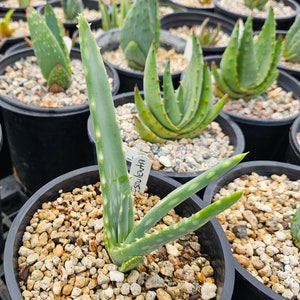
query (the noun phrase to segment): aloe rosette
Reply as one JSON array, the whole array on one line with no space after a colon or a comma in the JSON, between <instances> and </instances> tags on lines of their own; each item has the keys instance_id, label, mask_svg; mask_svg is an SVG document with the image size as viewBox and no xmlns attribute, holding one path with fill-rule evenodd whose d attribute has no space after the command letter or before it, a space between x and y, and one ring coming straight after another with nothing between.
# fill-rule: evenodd
<instances>
[{"instance_id":1,"label":"aloe rosette","mask_svg":"<svg viewBox=\"0 0 300 300\"><path fill-rule=\"evenodd\" d=\"M212 71L215 78L217 89L224 94L228 94L231 99L251 99L265 92L278 77L277 65L280 58L282 40L280 36L277 40L275 30L276 26L273 9L270 7L268 15L260 33L255 42L253 38L252 21L252 16L248 17L243 28L243 24L241 20L236 23L226 49L223 54L220 64L219 70L213 62L212 66Z\"/></svg>"},{"instance_id":2,"label":"aloe rosette","mask_svg":"<svg viewBox=\"0 0 300 300\"><path fill-rule=\"evenodd\" d=\"M181 82L176 91L174 91L170 69L170 62L167 63L163 76L163 96L161 96L157 70L155 49L152 45L148 54L144 74L144 102L136 86L134 95L138 116L135 117L135 125L142 139L152 142L162 143L169 139L192 138L198 136L217 116L222 109L227 100L226 95L212 106L213 92L213 88L211 80L211 75L208 66L204 63L202 55L202 50L194 34L192 40L192 55Z\"/></svg>"},{"instance_id":3,"label":"aloe rosette","mask_svg":"<svg viewBox=\"0 0 300 300\"><path fill-rule=\"evenodd\" d=\"M34 8L30 8L27 14L27 19L29 26L30 35L35 55L43 76L47 81L50 91L55 92L60 92L65 90L70 86L72 73L71 70L69 53L66 45L64 41L62 32L63 32L61 25L58 20L51 5L47 4L45 7L45 19L40 16Z\"/></svg>"},{"instance_id":4,"label":"aloe rosette","mask_svg":"<svg viewBox=\"0 0 300 300\"><path fill-rule=\"evenodd\" d=\"M206 207L200 211L176 224L150 234L149 231L168 211L223 174L240 162L246 154L240 154L229 159L202 174L170 193L148 212L139 222L135 223L134 218L133 196L131 192L129 175L127 170L126 161L115 110L108 80L102 57L89 25L84 17L79 15L79 36L83 65L87 84L89 105L95 133L96 149L100 175L103 206L103 215L104 237L105 246L113 263L119 266L119 270L124 271L130 270L143 261L143 256L153 251L163 245L199 228L217 214L230 206L240 198L242 192L237 192Z\"/></svg>"},{"instance_id":5,"label":"aloe rosette","mask_svg":"<svg viewBox=\"0 0 300 300\"><path fill-rule=\"evenodd\" d=\"M158 4L157 0L136 0L129 10L120 30L120 45L128 62L128 66L134 69L143 71L144 69L146 58L150 47L153 41L157 49L159 45L160 33L160 24L158 12Z\"/></svg>"},{"instance_id":6,"label":"aloe rosette","mask_svg":"<svg viewBox=\"0 0 300 300\"><path fill-rule=\"evenodd\" d=\"M61 4L62 6L65 19L71 21L75 19L78 15L80 13L83 11L83 4L82 0L61 0Z\"/></svg>"},{"instance_id":7,"label":"aloe rosette","mask_svg":"<svg viewBox=\"0 0 300 300\"><path fill-rule=\"evenodd\" d=\"M289 29L284 39L283 40L282 54L286 61L300 63L300 17L297 17L292 25Z\"/></svg>"},{"instance_id":8,"label":"aloe rosette","mask_svg":"<svg viewBox=\"0 0 300 300\"><path fill-rule=\"evenodd\" d=\"M221 23L217 23L217 24L216 28L212 28L209 26L208 25L210 18L208 17L206 18L205 18L200 26L199 31L199 32L197 35L197 37L200 43L200 45L205 46L213 46L217 44L221 37L220 33L221 27Z\"/></svg>"},{"instance_id":9,"label":"aloe rosette","mask_svg":"<svg viewBox=\"0 0 300 300\"><path fill-rule=\"evenodd\" d=\"M263 9L268 1L269 0L244 0L244 4L251 9L255 9L255 8L260 10Z\"/></svg>"}]
</instances>

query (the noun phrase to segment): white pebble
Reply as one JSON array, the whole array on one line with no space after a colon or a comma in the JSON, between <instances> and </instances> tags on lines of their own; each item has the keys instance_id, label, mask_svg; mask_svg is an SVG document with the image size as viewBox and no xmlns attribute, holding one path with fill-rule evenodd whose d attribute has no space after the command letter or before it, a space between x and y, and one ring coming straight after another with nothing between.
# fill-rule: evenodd
<instances>
[{"instance_id":1,"label":"white pebble","mask_svg":"<svg viewBox=\"0 0 300 300\"><path fill-rule=\"evenodd\" d=\"M124 280L124 273L120 272L116 270L113 270L109 272L109 276L111 281L119 282L123 282Z\"/></svg>"},{"instance_id":2,"label":"white pebble","mask_svg":"<svg viewBox=\"0 0 300 300\"><path fill-rule=\"evenodd\" d=\"M215 284L207 282L204 282L201 288L201 296L203 300L207 300L212 299L216 296L216 292L217 288Z\"/></svg>"}]
</instances>

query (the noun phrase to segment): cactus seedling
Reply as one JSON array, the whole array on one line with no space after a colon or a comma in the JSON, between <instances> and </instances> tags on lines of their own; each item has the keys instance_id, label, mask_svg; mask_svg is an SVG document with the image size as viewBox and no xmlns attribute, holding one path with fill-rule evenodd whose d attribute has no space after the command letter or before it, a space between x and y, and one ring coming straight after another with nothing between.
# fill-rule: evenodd
<instances>
[{"instance_id":1,"label":"cactus seedling","mask_svg":"<svg viewBox=\"0 0 300 300\"><path fill-rule=\"evenodd\" d=\"M102 18L102 29L106 31L113 28L119 28L121 27L126 16L131 7L131 1L129 0L123 0L121 1L119 7L117 4L115 0L112 0L111 5L112 9L111 13L109 12L108 7L105 1L104 0L100 0L99 4Z\"/></svg>"},{"instance_id":2,"label":"cactus seedling","mask_svg":"<svg viewBox=\"0 0 300 300\"><path fill-rule=\"evenodd\" d=\"M244 0L244 2L245 6L249 7L251 10L255 8L260 10L263 9L268 1L269 0Z\"/></svg>"},{"instance_id":3,"label":"cactus seedling","mask_svg":"<svg viewBox=\"0 0 300 300\"><path fill-rule=\"evenodd\" d=\"M154 47L150 48L146 63L144 75L144 89L145 103L142 99L136 87L135 89L135 102L139 116L135 118L136 128L143 139L153 142L164 142L168 139L191 138L198 136L213 120L219 113L228 99L226 96L212 106L213 91L210 72L208 67L203 61L202 50L194 34L192 40L192 56L178 89L175 92L173 85L170 72L170 64L167 63L163 78L164 83L163 88L163 98L161 97L158 77L156 65L156 60Z\"/></svg>"},{"instance_id":4,"label":"cactus seedling","mask_svg":"<svg viewBox=\"0 0 300 300\"><path fill-rule=\"evenodd\" d=\"M178 223L155 232L149 233L150 229L171 209L192 195L197 191L226 172L238 163L246 154L241 154L230 158L224 162L203 173L189 182L176 189L158 202L138 223L134 223L134 210L129 177L115 110L107 76L102 58L94 37L85 18L80 14L79 19L79 35L82 58L87 85L89 103L95 134L97 156L100 176L103 208L103 219L105 247L112 261L124 272L135 267L143 261L142 257L163 245L197 229L217 214L230 206L240 198L242 192L237 192L210 205ZM101 77L101 82L97 79Z\"/></svg>"},{"instance_id":5,"label":"cactus seedling","mask_svg":"<svg viewBox=\"0 0 300 300\"><path fill-rule=\"evenodd\" d=\"M16 28L10 26L10 24L11 18L15 10L16 9L12 9L8 10L4 17L0 22L0 37L3 38L12 36L16 29Z\"/></svg>"},{"instance_id":6,"label":"cactus seedling","mask_svg":"<svg viewBox=\"0 0 300 300\"><path fill-rule=\"evenodd\" d=\"M212 64L212 71L214 75L217 87L222 94L227 93L231 99L251 99L265 92L277 78L278 75L277 66L280 56L282 40L280 36L277 40L275 32L275 21L273 9L270 8L267 18L255 43L253 39L252 20L252 16L248 16L243 30L241 20L236 23L226 49L223 54L220 64L220 68L218 70L215 64Z\"/></svg>"},{"instance_id":7,"label":"cactus seedling","mask_svg":"<svg viewBox=\"0 0 300 300\"><path fill-rule=\"evenodd\" d=\"M43 76L47 81L50 91L55 92L60 92L65 90L71 85L71 70L69 53L62 36L62 27L56 17L51 5L47 4L45 7L45 20L40 16L34 8L30 8L27 13L27 19L29 26L30 34L33 48L40 68Z\"/></svg>"},{"instance_id":8,"label":"cactus seedling","mask_svg":"<svg viewBox=\"0 0 300 300\"><path fill-rule=\"evenodd\" d=\"M291 27L289 29L284 39L283 40L282 54L286 61L300 63L300 17L297 17Z\"/></svg>"},{"instance_id":9,"label":"cactus seedling","mask_svg":"<svg viewBox=\"0 0 300 300\"><path fill-rule=\"evenodd\" d=\"M122 25L120 35L120 45L128 62L128 66L134 69L143 71L144 69L146 58L151 45L153 42L157 50L159 45L160 33L160 25L158 11L158 5L157 0L136 0L129 11Z\"/></svg>"},{"instance_id":10,"label":"cactus seedling","mask_svg":"<svg viewBox=\"0 0 300 300\"><path fill-rule=\"evenodd\" d=\"M83 11L83 5L82 0L61 0L61 5L63 9L64 17L66 20L71 21L75 19L78 15L80 13Z\"/></svg>"}]
</instances>

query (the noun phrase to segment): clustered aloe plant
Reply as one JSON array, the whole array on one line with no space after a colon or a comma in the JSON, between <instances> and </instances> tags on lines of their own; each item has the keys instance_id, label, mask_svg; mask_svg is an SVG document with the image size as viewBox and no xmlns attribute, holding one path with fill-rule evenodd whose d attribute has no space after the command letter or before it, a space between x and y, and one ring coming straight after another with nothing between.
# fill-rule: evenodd
<instances>
[{"instance_id":1,"label":"clustered aloe plant","mask_svg":"<svg viewBox=\"0 0 300 300\"><path fill-rule=\"evenodd\" d=\"M253 38L252 21L252 16L248 17L243 28L241 20L236 23L226 49L223 54L220 64L219 70L216 65L212 63L212 71L214 75L218 91L223 94L227 93L231 99L251 99L265 92L278 77L277 65L280 58L282 38L276 39L275 29L276 27L273 9L270 7L266 20L255 42Z\"/></svg>"},{"instance_id":2,"label":"clustered aloe plant","mask_svg":"<svg viewBox=\"0 0 300 300\"><path fill-rule=\"evenodd\" d=\"M291 221L291 232L293 240L295 245L300 249L300 206L296 211L296 212L293 217Z\"/></svg>"},{"instance_id":3,"label":"clustered aloe plant","mask_svg":"<svg viewBox=\"0 0 300 300\"><path fill-rule=\"evenodd\" d=\"M136 127L141 137L145 140L153 142L164 142L168 139L191 138L198 136L213 120L219 113L222 109L227 99L226 95L220 100L216 104L212 105L213 91L211 76L208 66L203 62L202 50L194 34L192 40L192 54L190 62L186 69L182 80L177 90L174 90L170 69L170 64L168 61L163 77L163 98L161 95L158 75L157 71L155 50L153 46L151 47L147 57L144 75L144 102L136 86L135 89L135 102L139 117L135 118Z\"/></svg>"},{"instance_id":4,"label":"clustered aloe plant","mask_svg":"<svg viewBox=\"0 0 300 300\"><path fill-rule=\"evenodd\" d=\"M35 55L43 76L47 81L50 92L60 92L65 90L70 86L72 73L71 69L69 51L67 48L63 35L63 29L57 18L51 5L47 4L45 7L45 19L40 16L34 8L30 8L27 13L27 19L29 26L31 40Z\"/></svg>"},{"instance_id":5,"label":"clustered aloe plant","mask_svg":"<svg viewBox=\"0 0 300 300\"><path fill-rule=\"evenodd\" d=\"M61 5L63 9L64 17L66 20L71 21L75 19L76 19L77 15L83 11L83 4L82 0L61 0Z\"/></svg>"},{"instance_id":6,"label":"clustered aloe plant","mask_svg":"<svg viewBox=\"0 0 300 300\"><path fill-rule=\"evenodd\" d=\"M282 54L286 61L300 63L300 17L297 17L290 28L289 29L284 39L283 40Z\"/></svg>"},{"instance_id":7,"label":"clustered aloe plant","mask_svg":"<svg viewBox=\"0 0 300 300\"><path fill-rule=\"evenodd\" d=\"M16 9L9 9L2 20L0 22L0 37L3 38L12 36L16 29L17 28L13 27L10 26L11 18L15 10Z\"/></svg>"},{"instance_id":8,"label":"clustered aloe plant","mask_svg":"<svg viewBox=\"0 0 300 300\"><path fill-rule=\"evenodd\" d=\"M106 31L110 29L116 28L120 28L121 27L126 16L131 7L131 0L121 0L120 4L118 6L115 0L111 1L111 8L112 8L111 12L110 12L106 3L104 0L100 0L99 5L101 13L102 19L102 29Z\"/></svg>"},{"instance_id":9,"label":"clustered aloe plant","mask_svg":"<svg viewBox=\"0 0 300 300\"><path fill-rule=\"evenodd\" d=\"M200 45L205 46L213 46L217 44L221 37L220 33L221 27L221 23L217 23L217 27L215 28L213 28L209 26L208 25L210 18L208 17L206 18L205 18L201 25L197 34L197 37L200 43Z\"/></svg>"},{"instance_id":10,"label":"clustered aloe plant","mask_svg":"<svg viewBox=\"0 0 300 300\"><path fill-rule=\"evenodd\" d=\"M260 10L263 9L268 1L269 0L244 0L244 4L251 9L252 9L256 8Z\"/></svg>"},{"instance_id":11,"label":"clustered aloe plant","mask_svg":"<svg viewBox=\"0 0 300 300\"><path fill-rule=\"evenodd\" d=\"M103 61L98 47L86 19L80 14L79 19L79 35L82 58L87 85L90 110L95 132L96 148L101 184L103 207L104 243L113 263L119 266L119 270L124 271L130 270L142 262L142 257L163 245L199 228L217 214L230 206L240 198L243 192L237 192L210 205L200 211L176 224L150 234L148 232L168 211L223 174L237 164L246 154L241 154L231 158L209 170L170 193L148 212L138 223L134 224L134 217L133 196L131 192L129 176L112 97Z\"/></svg>"},{"instance_id":12,"label":"clustered aloe plant","mask_svg":"<svg viewBox=\"0 0 300 300\"><path fill-rule=\"evenodd\" d=\"M146 58L151 44L154 43L156 49L158 48L160 36L160 24L158 12L158 4L157 0L136 0L127 14L120 31L120 45L128 62L128 66L137 70L143 70L145 65Z\"/></svg>"}]
</instances>

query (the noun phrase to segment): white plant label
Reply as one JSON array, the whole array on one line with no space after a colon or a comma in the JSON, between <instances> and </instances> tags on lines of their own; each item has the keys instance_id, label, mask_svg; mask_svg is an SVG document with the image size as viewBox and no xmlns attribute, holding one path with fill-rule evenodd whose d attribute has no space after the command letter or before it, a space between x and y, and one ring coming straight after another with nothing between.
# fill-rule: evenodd
<instances>
[{"instance_id":1,"label":"white plant label","mask_svg":"<svg viewBox=\"0 0 300 300\"><path fill-rule=\"evenodd\" d=\"M123 145L123 146L125 150L125 156L127 161L132 162L134 158L135 157L139 155L139 153L135 150L127 146Z\"/></svg>"}]
</instances>

